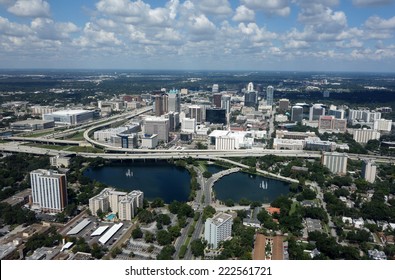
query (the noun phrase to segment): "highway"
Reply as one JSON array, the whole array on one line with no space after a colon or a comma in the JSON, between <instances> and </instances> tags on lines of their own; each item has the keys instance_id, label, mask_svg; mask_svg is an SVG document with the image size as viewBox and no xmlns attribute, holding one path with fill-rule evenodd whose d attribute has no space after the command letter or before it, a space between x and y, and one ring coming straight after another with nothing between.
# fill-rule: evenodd
<instances>
[{"instance_id":1,"label":"highway","mask_svg":"<svg viewBox=\"0 0 395 280\"><path fill-rule=\"evenodd\" d=\"M134 117L150 111L153 109L153 106L148 106L130 113L126 113L121 115L114 116L114 118L107 122L103 122L97 125L93 126L89 128L84 132L83 136L86 141L90 143L94 146L103 148L112 148L114 147L94 140L89 136L91 133L103 127L105 127L118 122L121 120L119 119L123 120L130 119Z\"/></svg>"}]
</instances>

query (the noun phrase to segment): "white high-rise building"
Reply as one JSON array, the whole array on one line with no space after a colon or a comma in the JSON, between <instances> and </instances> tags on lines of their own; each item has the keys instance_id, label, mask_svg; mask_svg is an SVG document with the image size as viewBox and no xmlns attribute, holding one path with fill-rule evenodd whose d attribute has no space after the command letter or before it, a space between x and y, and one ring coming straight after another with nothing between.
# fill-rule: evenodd
<instances>
[{"instance_id":1,"label":"white high-rise building","mask_svg":"<svg viewBox=\"0 0 395 280\"><path fill-rule=\"evenodd\" d=\"M392 128L392 120L380 119L378 119L374 121L374 130L385 132L390 132Z\"/></svg>"},{"instance_id":2,"label":"white high-rise building","mask_svg":"<svg viewBox=\"0 0 395 280\"><path fill-rule=\"evenodd\" d=\"M168 112L180 112L181 104L180 93L178 90L172 89L174 90L170 90L168 94Z\"/></svg>"},{"instance_id":3,"label":"white high-rise building","mask_svg":"<svg viewBox=\"0 0 395 280\"><path fill-rule=\"evenodd\" d=\"M213 84L212 89L212 93L218 93L219 91L219 85L217 84Z\"/></svg>"},{"instance_id":4,"label":"white high-rise building","mask_svg":"<svg viewBox=\"0 0 395 280\"><path fill-rule=\"evenodd\" d=\"M127 196L123 196L119 202L118 208L119 218L121 220L132 220L135 216L137 209L138 208L142 208L143 206L143 199L144 197L143 192L135 190L125 195Z\"/></svg>"},{"instance_id":5,"label":"white high-rise building","mask_svg":"<svg viewBox=\"0 0 395 280\"><path fill-rule=\"evenodd\" d=\"M310 109L309 116L309 120L312 121L319 120L321 116L324 116L325 114L325 109L322 104L314 104Z\"/></svg>"},{"instance_id":6,"label":"white high-rise building","mask_svg":"<svg viewBox=\"0 0 395 280\"><path fill-rule=\"evenodd\" d=\"M195 133L196 131L196 119L192 118L185 118L182 120L181 131L184 132Z\"/></svg>"},{"instance_id":7,"label":"white high-rise building","mask_svg":"<svg viewBox=\"0 0 395 280\"><path fill-rule=\"evenodd\" d=\"M333 152L324 152L322 158L322 164L328 168L331 172L340 175L345 175L347 171L347 162L348 158L347 154L343 153Z\"/></svg>"},{"instance_id":8,"label":"white high-rise building","mask_svg":"<svg viewBox=\"0 0 395 280\"><path fill-rule=\"evenodd\" d=\"M202 110L201 106L197 105L193 105L188 107L189 113L190 118L192 118L196 119L196 123L200 124L201 122L202 124L203 120L202 114L204 110Z\"/></svg>"},{"instance_id":9,"label":"white high-rise building","mask_svg":"<svg viewBox=\"0 0 395 280\"><path fill-rule=\"evenodd\" d=\"M364 111L362 115L362 119L366 122L369 123L373 123L377 120L381 118L381 112L377 112L373 111L372 112L368 111Z\"/></svg>"},{"instance_id":10,"label":"white high-rise building","mask_svg":"<svg viewBox=\"0 0 395 280\"><path fill-rule=\"evenodd\" d=\"M157 134L158 136L158 140L166 143L168 142L169 134L169 120L161 117L147 117L144 121L144 134L149 135Z\"/></svg>"},{"instance_id":11,"label":"white high-rise building","mask_svg":"<svg viewBox=\"0 0 395 280\"><path fill-rule=\"evenodd\" d=\"M370 129L362 128L364 129L355 129L353 132L353 138L356 142L361 143L366 143L370 140L378 140L380 137L380 132Z\"/></svg>"},{"instance_id":12,"label":"white high-rise building","mask_svg":"<svg viewBox=\"0 0 395 280\"><path fill-rule=\"evenodd\" d=\"M367 181L371 183L374 183L376 176L376 171L377 167L375 162L373 160L365 159L363 162L362 173L362 177Z\"/></svg>"},{"instance_id":13,"label":"white high-rise building","mask_svg":"<svg viewBox=\"0 0 395 280\"><path fill-rule=\"evenodd\" d=\"M93 215L97 215L97 211L100 209L104 212L111 210L113 213L117 212L120 220L129 220L133 219L136 213L137 208L143 208L144 193L138 190L135 190L129 193L117 191L113 188L106 188L99 194L89 199L89 208L92 214Z\"/></svg>"},{"instance_id":14,"label":"white high-rise building","mask_svg":"<svg viewBox=\"0 0 395 280\"><path fill-rule=\"evenodd\" d=\"M231 237L232 227L233 220L231 215L223 213L218 213L212 218L208 218L205 223L205 239L209 245L213 249L217 249L219 242L223 241Z\"/></svg>"},{"instance_id":15,"label":"white high-rise building","mask_svg":"<svg viewBox=\"0 0 395 280\"><path fill-rule=\"evenodd\" d=\"M250 82L247 86L247 92L254 92L254 86L252 82Z\"/></svg>"},{"instance_id":16,"label":"white high-rise building","mask_svg":"<svg viewBox=\"0 0 395 280\"><path fill-rule=\"evenodd\" d=\"M226 113L228 114L230 113L231 105L231 96L229 95L222 95L221 98L221 107L222 109L226 109Z\"/></svg>"},{"instance_id":17,"label":"white high-rise building","mask_svg":"<svg viewBox=\"0 0 395 280\"><path fill-rule=\"evenodd\" d=\"M51 212L62 212L67 205L67 180L65 174L60 174L55 171L51 170L38 169L30 172L30 178L31 182L32 194L33 205L38 206L41 210Z\"/></svg>"},{"instance_id":18,"label":"white high-rise building","mask_svg":"<svg viewBox=\"0 0 395 280\"><path fill-rule=\"evenodd\" d=\"M267 105L272 107L273 103L274 87L272 86L268 86L266 91Z\"/></svg>"}]
</instances>

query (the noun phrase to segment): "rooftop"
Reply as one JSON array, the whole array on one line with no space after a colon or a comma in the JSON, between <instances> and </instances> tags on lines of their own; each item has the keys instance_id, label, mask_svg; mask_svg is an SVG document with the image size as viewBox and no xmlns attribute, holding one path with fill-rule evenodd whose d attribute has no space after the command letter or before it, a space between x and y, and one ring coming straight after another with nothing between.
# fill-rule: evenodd
<instances>
[{"instance_id":1,"label":"rooftop","mask_svg":"<svg viewBox=\"0 0 395 280\"><path fill-rule=\"evenodd\" d=\"M212 223L216 225L217 226L219 226L225 222L230 219L232 219L232 216L228 214L222 213L220 213L214 216L214 217L210 219Z\"/></svg>"},{"instance_id":2,"label":"rooftop","mask_svg":"<svg viewBox=\"0 0 395 280\"><path fill-rule=\"evenodd\" d=\"M91 112L92 111L79 109L73 110L69 109L71 110L68 110L56 111L50 114L57 115L65 115L63 116L70 115L75 115L85 113Z\"/></svg>"}]
</instances>

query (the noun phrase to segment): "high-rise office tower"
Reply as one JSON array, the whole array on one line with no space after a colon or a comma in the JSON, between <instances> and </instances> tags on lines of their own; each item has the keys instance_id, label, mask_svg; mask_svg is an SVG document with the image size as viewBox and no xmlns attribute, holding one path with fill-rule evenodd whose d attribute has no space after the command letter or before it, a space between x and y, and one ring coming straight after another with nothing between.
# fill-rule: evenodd
<instances>
[{"instance_id":1,"label":"high-rise office tower","mask_svg":"<svg viewBox=\"0 0 395 280\"><path fill-rule=\"evenodd\" d=\"M168 112L180 112L181 104L180 97L180 93L178 90L172 89L174 90L170 90L168 94Z\"/></svg>"},{"instance_id":2,"label":"high-rise office tower","mask_svg":"<svg viewBox=\"0 0 395 280\"><path fill-rule=\"evenodd\" d=\"M201 106L197 105L193 105L188 107L189 110L189 114L190 118L194 118L195 119L197 124L199 124L203 122L202 114L202 110Z\"/></svg>"},{"instance_id":3,"label":"high-rise office tower","mask_svg":"<svg viewBox=\"0 0 395 280\"><path fill-rule=\"evenodd\" d=\"M219 85L217 84L213 84L212 89L212 93L218 93L219 91Z\"/></svg>"},{"instance_id":4,"label":"high-rise office tower","mask_svg":"<svg viewBox=\"0 0 395 280\"><path fill-rule=\"evenodd\" d=\"M227 115L228 114L230 113L231 105L231 96L229 95L223 95L221 98L221 108L226 110Z\"/></svg>"},{"instance_id":5,"label":"high-rise office tower","mask_svg":"<svg viewBox=\"0 0 395 280\"><path fill-rule=\"evenodd\" d=\"M289 99L280 99L279 102L279 110L285 112L283 111L287 111L289 108Z\"/></svg>"},{"instance_id":6,"label":"high-rise office tower","mask_svg":"<svg viewBox=\"0 0 395 280\"><path fill-rule=\"evenodd\" d=\"M297 122L301 122L303 119L303 107L294 105L292 108L291 115L291 121Z\"/></svg>"},{"instance_id":7,"label":"high-rise office tower","mask_svg":"<svg viewBox=\"0 0 395 280\"><path fill-rule=\"evenodd\" d=\"M273 103L274 87L272 86L268 86L266 91L267 105L272 107Z\"/></svg>"},{"instance_id":8,"label":"high-rise office tower","mask_svg":"<svg viewBox=\"0 0 395 280\"><path fill-rule=\"evenodd\" d=\"M213 103L216 108L221 108L221 102L222 94L220 93L217 93L213 94Z\"/></svg>"},{"instance_id":9,"label":"high-rise office tower","mask_svg":"<svg viewBox=\"0 0 395 280\"><path fill-rule=\"evenodd\" d=\"M164 94L159 94L155 96L155 115L157 116L161 116L166 113L168 112L168 96Z\"/></svg>"},{"instance_id":10,"label":"high-rise office tower","mask_svg":"<svg viewBox=\"0 0 395 280\"><path fill-rule=\"evenodd\" d=\"M312 121L319 120L321 116L324 116L325 114L325 108L321 105L323 104L314 104L310 109L309 120Z\"/></svg>"},{"instance_id":11,"label":"high-rise office tower","mask_svg":"<svg viewBox=\"0 0 395 280\"><path fill-rule=\"evenodd\" d=\"M62 212L67 205L67 182L65 174L60 174L55 171L51 170L38 169L30 172L30 176L32 192L33 205L39 206L41 210L51 212Z\"/></svg>"},{"instance_id":12,"label":"high-rise office tower","mask_svg":"<svg viewBox=\"0 0 395 280\"><path fill-rule=\"evenodd\" d=\"M247 92L253 92L254 90L254 86L252 82L250 82L247 86Z\"/></svg>"}]
</instances>

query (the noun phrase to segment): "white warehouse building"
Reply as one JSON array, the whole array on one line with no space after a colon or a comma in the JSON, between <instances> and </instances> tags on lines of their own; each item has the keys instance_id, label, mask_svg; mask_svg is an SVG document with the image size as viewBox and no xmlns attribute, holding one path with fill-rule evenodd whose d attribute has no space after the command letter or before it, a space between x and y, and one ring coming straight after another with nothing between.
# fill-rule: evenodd
<instances>
[{"instance_id":1,"label":"white warehouse building","mask_svg":"<svg viewBox=\"0 0 395 280\"><path fill-rule=\"evenodd\" d=\"M52 121L53 121L58 125L75 125L79 124L93 120L94 115L94 111L84 110L64 110L62 111L57 111L43 115L43 120Z\"/></svg>"}]
</instances>

